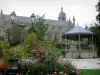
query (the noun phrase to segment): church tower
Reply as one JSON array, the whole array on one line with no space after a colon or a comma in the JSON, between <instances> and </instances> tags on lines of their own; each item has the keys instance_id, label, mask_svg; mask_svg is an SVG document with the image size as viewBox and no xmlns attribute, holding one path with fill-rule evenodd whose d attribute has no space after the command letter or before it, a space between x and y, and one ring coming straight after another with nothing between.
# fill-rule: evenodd
<instances>
[{"instance_id":1,"label":"church tower","mask_svg":"<svg viewBox=\"0 0 100 75\"><path fill-rule=\"evenodd\" d=\"M64 11L63 13L63 7L61 7L61 12L59 13L58 20L62 21L66 21L66 15Z\"/></svg>"}]
</instances>

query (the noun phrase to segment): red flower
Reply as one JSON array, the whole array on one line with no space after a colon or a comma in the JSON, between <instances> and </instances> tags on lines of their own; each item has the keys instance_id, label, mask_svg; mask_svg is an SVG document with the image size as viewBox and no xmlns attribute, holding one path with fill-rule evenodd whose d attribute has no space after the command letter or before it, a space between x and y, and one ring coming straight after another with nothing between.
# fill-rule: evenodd
<instances>
[{"instance_id":1,"label":"red flower","mask_svg":"<svg viewBox=\"0 0 100 75\"><path fill-rule=\"evenodd\" d=\"M9 68L11 66L9 64L3 63L0 65L0 69L5 68Z\"/></svg>"},{"instance_id":2,"label":"red flower","mask_svg":"<svg viewBox=\"0 0 100 75\"><path fill-rule=\"evenodd\" d=\"M8 70L4 70L5 74L7 71Z\"/></svg>"}]
</instances>

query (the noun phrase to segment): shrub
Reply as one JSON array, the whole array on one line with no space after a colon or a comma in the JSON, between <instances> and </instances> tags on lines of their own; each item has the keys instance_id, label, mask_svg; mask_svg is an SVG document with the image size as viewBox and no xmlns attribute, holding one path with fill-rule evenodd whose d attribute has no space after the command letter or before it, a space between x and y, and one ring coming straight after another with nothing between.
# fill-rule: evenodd
<instances>
[{"instance_id":1,"label":"shrub","mask_svg":"<svg viewBox=\"0 0 100 75\"><path fill-rule=\"evenodd\" d=\"M37 42L38 42L36 34L34 32L30 32L32 33L26 35L24 39L24 44L30 46L28 47L32 48L36 47Z\"/></svg>"},{"instance_id":2,"label":"shrub","mask_svg":"<svg viewBox=\"0 0 100 75\"><path fill-rule=\"evenodd\" d=\"M1 58L4 54L4 51L2 51L10 46L10 44L9 43L4 41L0 41L0 56Z\"/></svg>"},{"instance_id":3,"label":"shrub","mask_svg":"<svg viewBox=\"0 0 100 75\"><path fill-rule=\"evenodd\" d=\"M75 68L71 65L72 64L68 62L64 63L61 63L65 61L59 62L58 56L57 58L57 55L53 54L49 51L45 51L39 48L40 49L34 50L36 49L32 50L33 58L34 56L33 63L31 62L30 61L24 64L20 64L19 67L19 72L23 73L24 74L29 73L29 75L31 74L32 75L41 75L52 74L56 73L56 75L61 75L58 73L62 73L60 72L65 73L71 75L76 75L76 71Z\"/></svg>"},{"instance_id":4,"label":"shrub","mask_svg":"<svg viewBox=\"0 0 100 75\"><path fill-rule=\"evenodd\" d=\"M6 48L10 46L10 43L9 42L1 41L0 42L0 49Z\"/></svg>"},{"instance_id":5,"label":"shrub","mask_svg":"<svg viewBox=\"0 0 100 75\"><path fill-rule=\"evenodd\" d=\"M56 48L62 49L66 48L66 44L64 43L56 43Z\"/></svg>"},{"instance_id":6,"label":"shrub","mask_svg":"<svg viewBox=\"0 0 100 75\"><path fill-rule=\"evenodd\" d=\"M66 57L66 55L67 51L65 50L61 50L61 53L64 58Z\"/></svg>"},{"instance_id":7,"label":"shrub","mask_svg":"<svg viewBox=\"0 0 100 75\"><path fill-rule=\"evenodd\" d=\"M29 49L25 46L14 46L16 47L11 47L10 49L3 51L5 52L4 57L5 60L7 61L14 58L23 58L27 56Z\"/></svg>"}]
</instances>

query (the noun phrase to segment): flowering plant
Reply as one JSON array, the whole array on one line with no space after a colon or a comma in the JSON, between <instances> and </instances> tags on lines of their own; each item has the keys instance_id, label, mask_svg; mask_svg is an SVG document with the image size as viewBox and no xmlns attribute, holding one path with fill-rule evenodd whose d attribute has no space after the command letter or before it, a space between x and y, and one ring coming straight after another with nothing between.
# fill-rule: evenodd
<instances>
[{"instance_id":1,"label":"flowering plant","mask_svg":"<svg viewBox=\"0 0 100 75\"><path fill-rule=\"evenodd\" d=\"M10 68L10 65L2 60L0 60L0 73L6 74L8 68Z\"/></svg>"},{"instance_id":2,"label":"flowering plant","mask_svg":"<svg viewBox=\"0 0 100 75\"><path fill-rule=\"evenodd\" d=\"M2 60L0 60L0 69L5 69L10 68L10 65Z\"/></svg>"}]
</instances>

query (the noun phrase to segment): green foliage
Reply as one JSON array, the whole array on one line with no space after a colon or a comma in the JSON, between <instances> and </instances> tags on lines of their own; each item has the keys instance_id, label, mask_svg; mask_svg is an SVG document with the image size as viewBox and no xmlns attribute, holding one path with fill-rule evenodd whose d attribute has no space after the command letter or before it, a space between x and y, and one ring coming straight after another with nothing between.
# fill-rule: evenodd
<instances>
[{"instance_id":1,"label":"green foliage","mask_svg":"<svg viewBox=\"0 0 100 75\"><path fill-rule=\"evenodd\" d=\"M56 57L52 55L47 57L46 58L41 64L39 61L38 61L34 63L29 62L24 64L21 63L19 66L20 66L19 69L20 72L24 74L26 74L29 70L29 74L35 75L39 75L43 74L41 75L51 74L55 72L58 74L56 75L59 75L59 72L63 72L68 74L71 75L75 75L77 74L73 74L70 70L74 70L75 72L75 68L71 65L70 61L69 63L67 59L67 62L66 62L62 60L64 62L58 62L60 61L56 58L54 58Z\"/></svg>"},{"instance_id":2,"label":"green foliage","mask_svg":"<svg viewBox=\"0 0 100 75\"><path fill-rule=\"evenodd\" d=\"M100 24L100 0L96 6L97 12L98 10L98 15L96 17L97 20Z\"/></svg>"},{"instance_id":3,"label":"green foliage","mask_svg":"<svg viewBox=\"0 0 100 75\"><path fill-rule=\"evenodd\" d=\"M44 14L43 16L39 17L41 16L37 16L38 22L37 22L31 26L29 30L28 29L29 34L31 32L35 32L37 36L37 39L43 41L44 39L44 37L46 33L48 28L48 24L44 24L45 19L44 18Z\"/></svg>"},{"instance_id":4,"label":"green foliage","mask_svg":"<svg viewBox=\"0 0 100 75\"><path fill-rule=\"evenodd\" d=\"M21 37L20 38L21 34L21 29L18 25L14 24L13 24L11 28L9 30L9 38L11 45L15 45L20 43Z\"/></svg>"},{"instance_id":5,"label":"green foliage","mask_svg":"<svg viewBox=\"0 0 100 75\"><path fill-rule=\"evenodd\" d=\"M57 36L54 36L53 43L55 43L59 40L57 40Z\"/></svg>"},{"instance_id":6,"label":"green foliage","mask_svg":"<svg viewBox=\"0 0 100 75\"><path fill-rule=\"evenodd\" d=\"M60 51L63 57L65 58L66 56L67 51L66 50L62 50Z\"/></svg>"},{"instance_id":7,"label":"green foliage","mask_svg":"<svg viewBox=\"0 0 100 75\"><path fill-rule=\"evenodd\" d=\"M56 43L56 48L62 49L66 48L66 44L64 43Z\"/></svg>"},{"instance_id":8,"label":"green foliage","mask_svg":"<svg viewBox=\"0 0 100 75\"><path fill-rule=\"evenodd\" d=\"M0 56L1 58L4 54L4 51L2 51L6 49L9 48L10 44L9 43L4 41L0 41Z\"/></svg>"},{"instance_id":9,"label":"green foliage","mask_svg":"<svg viewBox=\"0 0 100 75\"><path fill-rule=\"evenodd\" d=\"M4 37L1 37L0 35L0 41L4 41Z\"/></svg>"},{"instance_id":10,"label":"green foliage","mask_svg":"<svg viewBox=\"0 0 100 75\"><path fill-rule=\"evenodd\" d=\"M9 42L1 41L0 42L0 48L2 48L0 49L7 48L11 45L10 44Z\"/></svg>"},{"instance_id":11,"label":"green foliage","mask_svg":"<svg viewBox=\"0 0 100 75\"><path fill-rule=\"evenodd\" d=\"M30 32L32 33L27 34L24 39L24 43L25 45L34 46L32 47L36 46L36 44L38 40L37 41L37 36L34 32Z\"/></svg>"},{"instance_id":12,"label":"green foliage","mask_svg":"<svg viewBox=\"0 0 100 75\"><path fill-rule=\"evenodd\" d=\"M96 34L96 44L98 51L97 52L99 57L100 55L100 25L96 25L91 27L90 26L90 30Z\"/></svg>"},{"instance_id":13,"label":"green foliage","mask_svg":"<svg viewBox=\"0 0 100 75\"><path fill-rule=\"evenodd\" d=\"M5 55L4 53L4 60L8 61L9 60L15 58L22 58L27 57L27 56L29 49L25 46L14 46L16 47L12 47L9 49L4 51Z\"/></svg>"}]
</instances>

